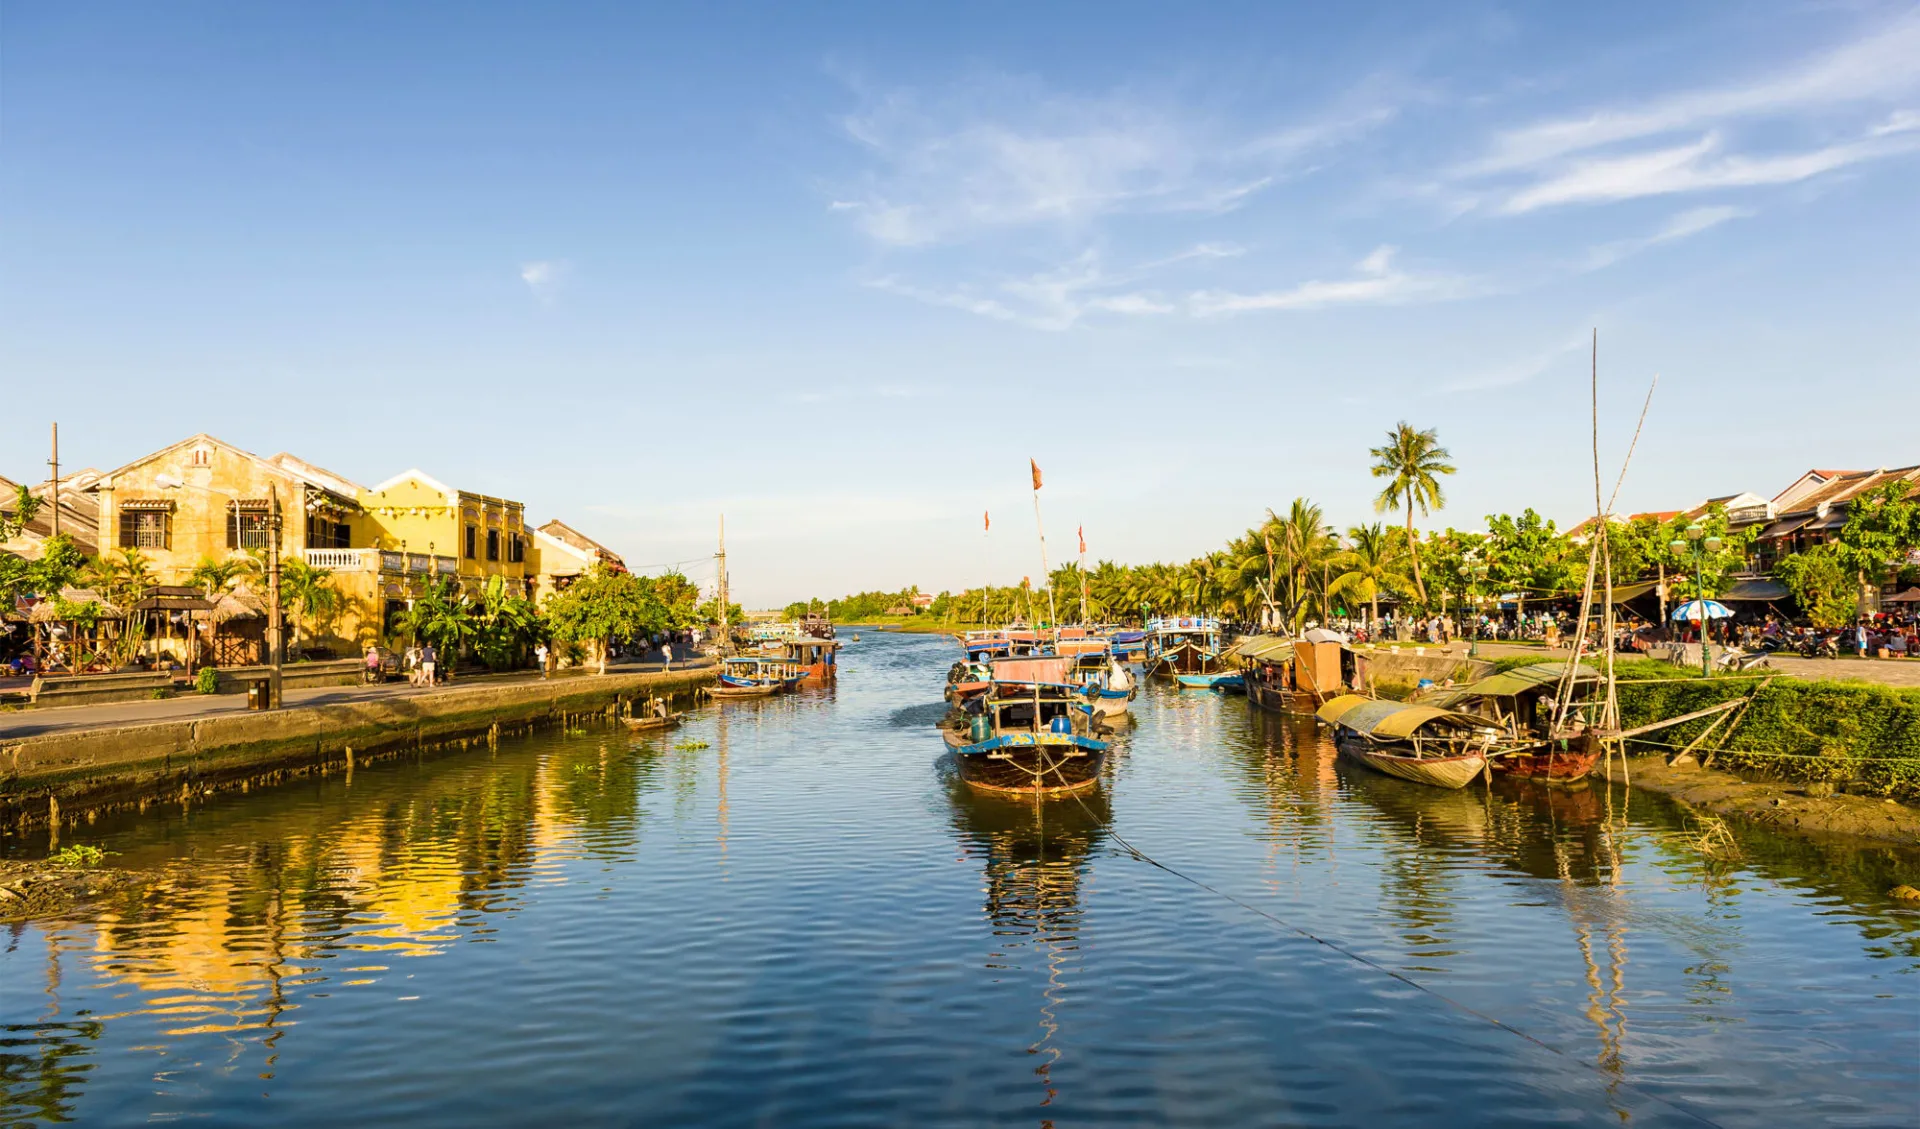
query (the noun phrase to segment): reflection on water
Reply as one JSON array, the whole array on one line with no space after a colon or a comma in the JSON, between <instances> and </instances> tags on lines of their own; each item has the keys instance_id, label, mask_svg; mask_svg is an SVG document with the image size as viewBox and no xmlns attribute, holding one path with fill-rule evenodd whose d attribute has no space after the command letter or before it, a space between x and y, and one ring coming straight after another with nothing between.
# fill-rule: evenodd
<instances>
[{"instance_id":1,"label":"reflection on water","mask_svg":"<svg viewBox=\"0 0 1920 1129\"><path fill-rule=\"evenodd\" d=\"M610 729L544 733L481 749L103 820L90 836L154 882L75 921L14 926L0 955L0 1121L108 1124L205 1116L224 1123L334 1124L375 1119L458 1125L541 1119L570 1124L1077 1124L1686 1123L1664 1101L1680 1102L1726 1125L1900 1123L1920 1096L1912 1068L1920 921L1883 892L1920 875L1912 852L1808 843L1740 829L1738 857L1705 857L1686 842L1684 815L1666 801L1603 787L1564 793L1506 781L1448 793L1339 763L1310 720L1267 714L1214 694L1144 693L1095 793L1039 803L979 795L956 780L931 725L949 652L943 641L882 636L848 649L839 687L701 710L685 730L636 742ZM1132 859L1113 832L1198 878L1566 1052L1561 1060Z\"/></svg>"}]
</instances>

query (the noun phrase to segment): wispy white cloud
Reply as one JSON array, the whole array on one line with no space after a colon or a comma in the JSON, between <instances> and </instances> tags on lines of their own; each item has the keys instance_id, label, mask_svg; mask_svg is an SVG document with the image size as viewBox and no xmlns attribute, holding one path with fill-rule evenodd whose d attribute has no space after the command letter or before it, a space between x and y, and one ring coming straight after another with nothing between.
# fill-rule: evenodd
<instances>
[{"instance_id":1,"label":"wispy white cloud","mask_svg":"<svg viewBox=\"0 0 1920 1129\"><path fill-rule=\"evenodd\" d=\"M1454 380L1439 387L1437 393L1452 393L1510 387L1528 382L1544 374L1570 355L1588 348L1590 331L1582 329L1539 351L1490 369Z\"/></svg>"},{"instance_id":2,"label":"wispy white cloud","mask_svg":"<svg viewBox=\"0 0 1920 1129\"><path fill-rule=\"evenodd\" d=\"M1332 280L1310 280L1285 289L1253 293L1205 291L1192 294L1187 304L1194 314L1202 316L1265 310L1301 310L1347 305L1396 305L1463 297L1475 289L1470 280L1457 275L1413 273L1395 268L1393 264L1396 248L1382 245L1355 265L1354 277Z\"/></svg>"},{"instance_id":3,"label":"wispy white cloud","mask_svg":"<svg viewBox=\"0 0 1920 1129\"><path fill-rule=\"evenodd\" d=\"M1590 249L1582 265L1584 270L1599 270L1655 246L1684 239L1711 229L1732 220L1756 214L1750 209L1723 205L1692 209L1676 214L1657 230L1646 236L1604 244Z\"/></svg>"},{"instance_id":4,"label":"wispy white cloud","mask_svg":"<svg viewBox=\"0 0 1920 1129\"><path fill-rule=\"evenodd\" d=\"M1523 126L1498 134L1486 154L1449 172L1437 193L1510 215L1572 204L1595 204L1682 193L1791 184L1860 163L1920 148L1920 115L1902 107L1872 126L1859 118L1862 109L1885 116L1892 104L1920 90L1920 11L1791 68L1755 80L1685 90L1651 100ZM1754 122L1792 125L1798 134L1821 138L1821 143L1792 149L1755 150L1748 135Z\"/></svg>"},{"instance_id":5,"label":"wispy white cloud","mask_svg":"<svg viewBox=\"0 0 1920 1129\"><path fill-rule=\"evenodd\" d=\"M1759 156L1721 155L1722 139L1713 133L1694 143L1622 156L1577 161L1512 195L1500 208L1506 213L1520 213L1562 204L1605 202L1719 189L1791 184L1864 161L1920 149L1920 121L1887 122L1864 137L1812 150Z\"/></svg>"},{"instance_id":6,"label":"wispy white cloud","mask_svg":"<svg viewBox=\"0 0 1920 1129\"><path fill-rule=\"evenodd\" d=\"M566 263L542 260L523 263L520 268L520 277L537 299L543 302L552 302L567 271Z\"/></svg>"},{"instance_id":7,"label":"wispy white cloud","mask_svg":"<svg viewBox=\"0 0 1920 1129\"><path fill-rule=\"evenodd\" d=\"M1103 267L1098 254L1090 250L1063 266L1019 277L1001 279L985 290L970 288L939 289L915 285L891 274L871 281L868 285L930 304L963 310L977 315L1046 330L1068 330L1093 313L1133 316L1169 313L1176 307L1153 292L1127 289L1140 277L1136 271L1114 276Z\"/></svg>"},{"instance_id":8,"label":"wispy white cloud","mask_svg":"<svg viewBox=\"0 0 1920 1129\"><path fill-rule=\"evenodd\" d=\"M991 232L1037 225L1081 227L1101 217L1126 213L1227 212L1299 168L1303 155L1360 134L1392 116L1392 108L1377 104L1329 115L1324 121L1267 133L1238 133L1180 107L1127 93L1071 97L1026 81L989 76L931 100L905 90L871 98L840 122L845 134L863 147L872 163L857 185L836 190L829 209L849 214L865 234L886 247L915 247L960 242Z\"/></svg>"},{"instance_id":9,"label":"wispy white cloud","mask_svg":"<svg viewBox=\"0 0 1920 1129\"><path fill-rule=\"evenodd\" d=\"M1696 133L1737 119L1785 116L1851 104L1894 99L1920 86L1920 12L1886 25L1865 36L1777 74L1745 82L1687 90L1635 105L1547 121L1507 131L1497 138L1490 153L1461 170L1474 176L1529 170L1567 156L1615 144L1678 134Z\"/></svg>"}]
</instances>

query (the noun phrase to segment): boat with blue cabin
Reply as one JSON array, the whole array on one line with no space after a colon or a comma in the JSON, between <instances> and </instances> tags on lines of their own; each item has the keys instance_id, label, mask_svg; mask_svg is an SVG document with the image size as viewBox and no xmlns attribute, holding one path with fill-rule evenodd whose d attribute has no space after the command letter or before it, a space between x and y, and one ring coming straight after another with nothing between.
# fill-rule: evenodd
<instances>
[{"instance_id":1,"label":"boat with blue cabin","mask_svg":"<svg viewBox=\"0 0 1920 1129\"><path fill-rule=\"evenodd\" d=\"M1012 682L994 681L984 694L967 699L941 726L942 738L953 754L960 779L973 788L996 793L1035 796L1065 795L1096 786L1109 744L1094 735L1097 724L1095 710L1086 702L1082 687L1068 683Z\"/></svg>"},{"instance_id":2,"label":"boat with blue cabin","mask_svg":"<svg viewBox=\"0 0 1920 1129\"><path fill-rule=\"evenodd\" d=\"M1214 688L1216 683L1233 678L1236 674L1221 659L1222 626L1216 618L1197 616L1177 616L1150 619L1146 627L1147 654L1145 664L1146 674L1173 678L1184 688Z\"/></svg>"},{"instance_id":3,"label":"boat with blue cabin","mask_svg":"<svg viewBox=\"0 0 1920 1129\"><path fill-rule=\"evenodd\" d=\"M720 698L739 698L768 696L797 687L808 675L790 659L764 655L744 655L724 658L718 682L709 691L712 696Z\"/></svg>"}]
</instances>

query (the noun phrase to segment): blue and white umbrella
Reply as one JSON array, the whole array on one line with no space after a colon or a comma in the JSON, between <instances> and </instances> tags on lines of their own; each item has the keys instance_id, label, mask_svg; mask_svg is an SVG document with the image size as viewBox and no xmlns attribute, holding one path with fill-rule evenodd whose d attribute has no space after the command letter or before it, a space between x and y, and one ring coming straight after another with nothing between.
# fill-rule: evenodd
<instances>
[{"instance_id":1,"label":"blue and white umbrella","mask_svg":"<svg viewBox=\"0 0 1920 1129\"><path fill-rule=\"evenodd\" d=\"M1710 600L1701 601L1697 600L1684 603L1674 609L1671 618L1676 621L1699 622L1703 612L1707 619L1731 618L1734 613L1723 604Z\"/></svg>"}]
</instances>

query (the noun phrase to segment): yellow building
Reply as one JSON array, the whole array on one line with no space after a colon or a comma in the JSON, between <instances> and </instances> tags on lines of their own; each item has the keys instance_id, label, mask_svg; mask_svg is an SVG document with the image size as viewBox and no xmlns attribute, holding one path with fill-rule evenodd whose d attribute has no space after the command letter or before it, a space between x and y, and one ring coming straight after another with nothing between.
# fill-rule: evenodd
<instances>
[{"instance_id":1,"label":"yellow building","mask_svg":"<svg viewBox=\"0 0 1920 1129\"><path fill-rule=\"evenodd\" d=\"M575 580L598 565L612 571L624 572L627 568L619 555L558 519L554 519L534 530L530 545L529 574L534 578L534 598L543 601L555 592L563 590Z\"/></svg>"}]
</instances>

